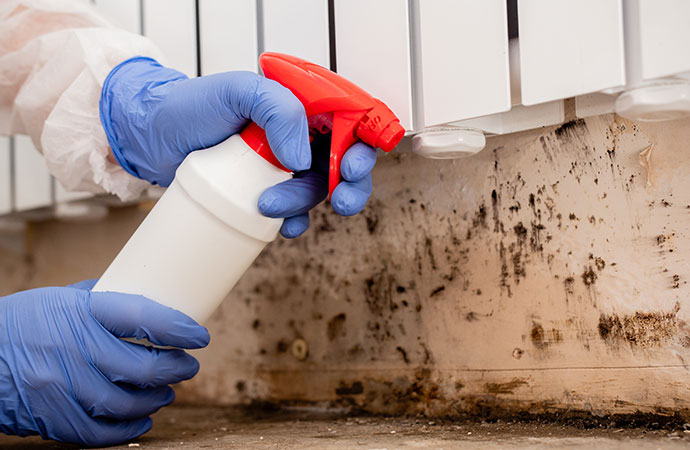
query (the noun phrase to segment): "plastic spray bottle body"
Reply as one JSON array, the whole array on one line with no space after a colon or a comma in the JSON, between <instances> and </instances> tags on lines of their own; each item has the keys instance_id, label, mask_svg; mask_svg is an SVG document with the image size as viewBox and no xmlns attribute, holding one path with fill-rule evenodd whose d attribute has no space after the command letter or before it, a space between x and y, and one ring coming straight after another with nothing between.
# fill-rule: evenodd
<instances>
[{"instance_id":1,"label":"plastic spray bottle body","mask_svg":"<svg viewBox=\"0 0 690 450\"><path fill-rule=\"evenodd\" d=\"M259 155L239 135L235 135L212 148L191 153L178 169L175 179L94 287L95 291L115 291L143 295L167 306L180 310L199 322L205 322L266 245L277 237L283 219L271 219L260 214L257 207L259 196L268 187L291 178L291 174L274 166Z\"/></svg>"},{"instance_id":2,"label":"plastic spray bottle body","mask_svg":"<svg viewBox=\"0 0 690 450\"><path fill-rule=\"evenodd\" d=\"M95 286L95 291L115 291L143 295L185 313L199 322L205 322L269 241L276 239L283 220L264 217L258 210L258 199L265 189L292 177L290 173L279 163L269 147L264 131L252 122L242 132L211 148L190 153L177 170L174 181L139 227ZM405 135L398 119L384 104L344 78L322 67L291 56L274 53L264 53L259 60L266 77L277 81L290 90L303 104L313 132L331 132L329 176L329 193L332 194L340 179L340 162L346 150L358 139L387 151L392 150Z\"/></svg>"}]
</instances>

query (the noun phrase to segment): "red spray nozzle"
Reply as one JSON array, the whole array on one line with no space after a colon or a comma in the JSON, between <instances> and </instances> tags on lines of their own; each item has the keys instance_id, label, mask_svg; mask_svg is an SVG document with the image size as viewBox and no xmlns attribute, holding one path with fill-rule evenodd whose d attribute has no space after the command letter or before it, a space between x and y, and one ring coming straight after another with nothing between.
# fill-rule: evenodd
<instances>
[{"instance_id":1,"label":"red spray nozzle","mask_svg":"<svg viewBox=\"0 0 690 450\"><path fill-rule=\"evenodd\" d=\"M383 103L350 81L323 67L292 56L276 53L263 53L259 60L264 75L289 89L303 103L307 117L331 112L333 116L332 123L329 174L329 199L340 180L340 162L347 149L359 139L374 147L378 147L387 152L391 151L401 140L405 132L394 113ZM264 134L257 133L258 126L251 124L242 133L243 139L263 157L278 167L284 169L277 161L271 152Z\"/></svg>"}]
</instances>

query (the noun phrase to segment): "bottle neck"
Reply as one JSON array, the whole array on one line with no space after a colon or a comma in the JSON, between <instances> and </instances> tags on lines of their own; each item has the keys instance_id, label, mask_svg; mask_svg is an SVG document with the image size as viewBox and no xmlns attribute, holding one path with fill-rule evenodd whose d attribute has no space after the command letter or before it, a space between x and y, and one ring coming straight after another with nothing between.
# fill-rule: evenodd
<instances>
[{"instance_id":1,"label":"bottle neck","mask_svg":"<svg viewBox=\"0 0 690 450\"><path fill-rule=\"evenodd\" d=\"M269 146L265 131L254 122L251 122L241 131L240 136L246 144L250 147L260 156L265 160L277 168L285 172L290 173L291 171L283 166L278 160Z\"/></svg>"}]
</instances>

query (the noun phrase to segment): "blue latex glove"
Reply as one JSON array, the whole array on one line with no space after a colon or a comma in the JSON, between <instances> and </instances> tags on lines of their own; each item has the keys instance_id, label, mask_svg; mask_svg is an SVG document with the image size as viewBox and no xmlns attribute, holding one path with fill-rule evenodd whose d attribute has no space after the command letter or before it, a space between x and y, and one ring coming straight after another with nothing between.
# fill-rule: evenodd
<instances>
[{"instance_id":1,"label":"blue latex glove","mask_svg":"<svg viewBox=\"0 0 690 450\"><path fill-rule=\"evenodd\" d=\"M104 82L100 104L101 121L115 158L128 173L158 185L169 186L177 168L190 152L214 146L242 130L250 120L265 129L269 143L279 161L296 174L297 181L288 181L271 190L260 202L260 211L271 217L288 217L281 231L285 237L296 237L309 227L307 211L325 198L323 176L315 177L307 122L303 106L291 92L276 82L250 72L230 72L189 79L182 73L162 66L151 58L135 57L124 62L113 69ZM344 180L334 193L332 203L336 212L343 215L354 215L364 207L371 192L371 170L375 161L375 151L360 142L344 155L342 174Z\"/></svg>"},{"instance_id":2,"label":"blue latex glove","mask_svg":"<svg viewBox=\"0 0 690 450\"><path fill-rule=\"evenodd\" d=\"M140 296L117 293L98 293L88 291L94 282L88 282L72 287L50 287L21 292L0 299L0 315L3 319L0 335L0 432L22 436L40 434L43 438L92 446L105 446L124 442L147 432L153 424L148 416L174 400L174 392L168 385L193 377L200 367L196 359L181 350L160 350L123 341L119 337L145 338L156 344L187 348L199 348L208 345L209 335L206 329L182 313Z\"/></svg>"},{"instance_id":3,"label":"blue latex glove","mask_svg":"<svg viewBox=\"0 0 690 450\"><path fill-rule=\"evenodd\" d=\"M267 189L259 198L259 210L265 216L279 218L286 218L281 228L281 234L287 238L294 238L305 232L309 226L309 211L323 200L328 195L328 175L330 140L329 135L317 135L312 143L313 153L313 162L310 171L296 172L293 178ZM342 180L335 189L331 199L334 210L344 216L355 215L363 209L372 191L372 178L371 173L376 161L376 150L361 141L354 144L344 155L341 164L341 172Z\"/></svg>"}]
</instances>

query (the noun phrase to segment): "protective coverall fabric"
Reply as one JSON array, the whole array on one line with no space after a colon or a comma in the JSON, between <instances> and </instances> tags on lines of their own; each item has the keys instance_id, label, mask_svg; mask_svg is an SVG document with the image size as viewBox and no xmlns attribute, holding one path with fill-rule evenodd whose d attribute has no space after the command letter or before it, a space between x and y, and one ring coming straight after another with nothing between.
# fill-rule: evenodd
<instances>
[{"instance_id":1,"label":"protective coverall fabric","mask_svg":"<svg viewBox=\"0 0 690 450\"><path fill-rule=\"evenodd\" d=\"M120 62L137 55L150 56L164 62L164 56L149 39L115 28L97 14L94 8L81 2L65 0L2 0L0 4L0 134L28 134L37 148L42 152L51 172L67 190L114 193L124 200L135 199L149 184L126 173L117 163L108 161L109 146L100 122L98 104L102 85L109 72Z\"/></svg>"}]
</instances>

